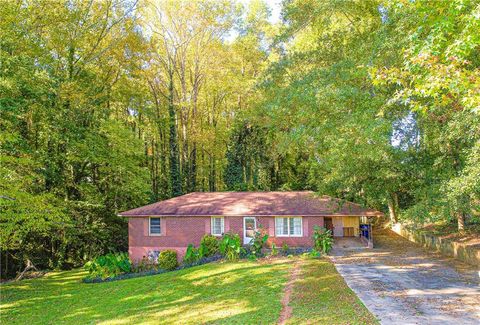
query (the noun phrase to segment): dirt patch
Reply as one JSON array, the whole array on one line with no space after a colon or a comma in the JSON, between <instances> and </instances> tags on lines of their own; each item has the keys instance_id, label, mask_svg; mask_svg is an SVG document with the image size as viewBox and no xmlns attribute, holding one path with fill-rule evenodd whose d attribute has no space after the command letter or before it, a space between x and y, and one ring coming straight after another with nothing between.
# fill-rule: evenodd
<instances>
[{"instance_id":1,"label":"dirt patch","mask_svg":"<svg viewBox=\"0 0 480 325\"><path fill-rule=\"evenodd\" d=\"M282 309L279 317L278 324L285 324L292 315L292 307L288 304L290 303L290 299L295 281L299 278L301 272L302 260L297 260L289 275L289 280L286 285L284 289L284 293L283 297L281 301L282 305Z\"/></svg>"},{"instance_id":2,"label":"dirt patch","mask_svg":"<svg viewBox=\"0 0 480 325\"><path fill-rule=\"evenodd\" d=\"M441 238L448 239L455 241L461 242L468 245L480 245L480 224L475 224L467 226L464 233L458 233L458 227L456 223L431 223L417 229L417 230L426 234L429 234L441 237Z\"/></svg>"}]
</instances>

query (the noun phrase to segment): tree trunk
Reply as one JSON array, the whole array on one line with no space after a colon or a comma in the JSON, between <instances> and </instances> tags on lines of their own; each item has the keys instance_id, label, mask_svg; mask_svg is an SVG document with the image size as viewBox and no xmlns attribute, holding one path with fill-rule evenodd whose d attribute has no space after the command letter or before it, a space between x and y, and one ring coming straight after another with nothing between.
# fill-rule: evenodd
<instances>
[{"instance_id":1,"label":"tree trunk","mask_svg":"<svg viewBox=\"0 0 480 325\"><path fill-rule=\"evenodd\" d=\"M32 270L32 269L38 271L37 269L30 260L31 259L27 259L26 266L24 270L19 274L15 280L16 281L18 281L22 279L27 271Z\"/></svg>"},{"instance_id":2,"label":"tree trunk","mask_svg":"<svg viewBox=\"0 0 480 325\"><path fill-rule=\"evenodd\" d=\"M189 179L188 184L190 193L196 190L196 185L197 167L197 163L196 159L197 153L196 143L194 141L192 150L190 154L189 165L190 165L189 170L189 176L188 174Z\"/></svg>"},{"instance_id":3,"label":"tree trunk","mask_svg":"<svg viewBox=\"0 0 480 325\"><path fill-rule=\"evenodd\" d=\"M457 212L458 231L460 234L464 234L465 232L465 216L463 212Z\"/></svg>"},{"instance_id":4,"label":"tree trunk","mask_svg":"<svg viewBox=\"0 0 480 325\"><path fill-rule=\"evenodd\" d=\"M397 213L398 203L398 197L396 193L393 193L389 199L388 201L388 205L390 221L392 224L398 222Z\"/></svg>"},{"instance_id":5,"label":"tree trunk","mask_svg":"<svg viewBox=\"0 0 480 325\"><path fill-rule=\"evenodd\" d=\"M214 192L216 189L216 183L215 185L216 179L216 167L215 160L211 155L210 157L210 164L209 183L209 191Z\"/></svg>"},{"instance_id":6,"label":"tree trunk","mask_svg":"<svg viewBox=\"0 0 480 325\"><path fill-rule=\"evenodd\" d=\"M174 104L174 82L173 69L169 74L169 102L168 106L169 120L169 127L170 135L169 139L170 153L169 157L170 159L170 179L172 188L171 193L172 197L178 196L182 194L182 188L180 171L179 160L179 153L177 133L176 126L176 114Z\"/></svg>"}]
</instances>

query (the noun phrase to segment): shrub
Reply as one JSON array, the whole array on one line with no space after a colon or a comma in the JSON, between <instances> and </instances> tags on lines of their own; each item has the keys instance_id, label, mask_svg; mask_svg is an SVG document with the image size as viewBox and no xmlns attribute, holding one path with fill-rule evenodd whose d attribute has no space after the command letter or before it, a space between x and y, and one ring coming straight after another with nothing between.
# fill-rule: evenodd
<instances>
[{"instance_id":1,"label":"shrub","mask_svg":"<svg viewBox=\"0 0 480 325\"><path fill-rule=\"evenodd\" d=\"M218 240L215 236L211 235L205 235L201 240L200 246L199 249L201 257L209 257L214 255L218 252L219 248L219 244Z\"/></svg>"},{"instance_id":2,"label":"shrub","mask_svg":"<svg viewBox=\"0 0 480 325\"><path fill-rule=\"evenodd\" d=\"M313 242L315 250L322 253L327 254L331 249L333 245L333 239L331 231L324 228L321 228L315 225L314 229L313 238Z\"/></svg>"},{"instance_id":3,"label":"shrub","mask_svg":"<svg viewBox=\"0 0 480 325\"><path fill-rule=\"evenodd\" d=\"M159 254L158 259L158 263L159 267L165 270L174 270L177 266L178 265L177 260L177 252L173 250L164 250Z\"/></svg>"},{"instance_id":4,"label":"shrub","mask_svg":"<svg viewBox=\"0 0 480 325\"><path fill-rule=\"evenodd\" d=\"M289 251L289 246L284 242L282 245L282 251L283 255L286 255L284 256L288 255Z\"/></svg>"},{"instance_id":5,"label":"shrub","mask_svg":"<svg viewBox=\"0 0 480 325\"><path fill-rule=\"evenodd\" d=\"M144 256L139 262L133 264L132 267L131 272L135 273L139 273L151 271L157 271L158 269L158 264L152 259L150 257L148 258ZM157 255L157 259L158 261L158 257Z\"/></svg>"},{"instance_id":6,"label":"shrub","mask_svg":"<svg viewBox=\"0 0 480 325\"><path fill-rule=\"evenodd\" d=\"M259 231L255 231L254 237L252 239L250 243L250 250L251 254L255 257L261 257L262 255L262 249L267 241L269 236L267 235L269 234L263 234Z\"/></svg>"},{"instance_id":7,"label":"shrub","mask_svg":"<svg viewBox=\"0 0 480 325\"><path fill-rule=\"evenodd\" d=\"M227 260L232 261L238 260L239 256L242 251L240 236L231 232L224 234L220 243L219 248L220 252L224 255Z\"/></svg>"},{"instance_id":8,"label":"shrub","mask_svg":"<svg viewBox=\"0 0 480 325\"><path fill-rule=\"evenodd\" d=\"M183 263L188 264L193 264L195 263L203 257L200 252L200 249L195 248L193 245L194 244L189 244L186 251L185 255L183 259Z\"/></svg>"},{"instance_id":9,"label":"shrub","mask_svg":"<svg viewBox=\"0 0 480 325\"><path fill-rule=\"evenodd\" d=\"M275 256L278 255L279 251L278 253L278 249L275 244L276 243L272 243L271 248L270 256L271 254L271 256Z\"/></svg>"},{"instance_id":10,"label":"shrub","mask_svg":"<svg viewBox=\"0 0 480 325\"><path fill-rule=\"evenodd\" d=\"M321 253L314 248L315 249L313 249L308 253L303 253L305 254L309 257L316 258L321 256Z\"/></svg>"},{"instance_id":11,"label":"shrub","mask_svg":"<svg viewBox=\"0 0 480 325\"><path fill-rule=\"evenodd\" d=\"M87 262L84 267L89 273L88 278L100 278L105 279L114 277L124 273L130 272L132 268L131 262L127 253L110 253L105 255L98 257L92 261Z\"/></svg>"}]
</instances>

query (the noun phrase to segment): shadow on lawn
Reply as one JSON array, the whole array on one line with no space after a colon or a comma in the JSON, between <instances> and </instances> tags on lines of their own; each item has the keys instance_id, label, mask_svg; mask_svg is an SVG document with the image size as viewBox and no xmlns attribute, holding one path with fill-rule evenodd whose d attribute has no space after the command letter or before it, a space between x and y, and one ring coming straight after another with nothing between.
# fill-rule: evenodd
<instances>
[{"instance_id":1,"label":"shadow on lawn","mask_svg":"<svg viewBox=\"0 0 480 325\"><path fill-rule=\"evenodd\" d=\"M2 287L2 321L9 323L46 323L55 322L77 323L106 322L115 324L144 322L161 323L204 323L213 322L246 323L261 320L270 323L275 322L281 309L280 299L288 270L291 264L288 260L281 260L268 264L253 264L248 262L230 263L216 263L153 276L95 284L84 284L79 281L86 273L77 271L55 273L44 278Z\"/></svg>"}]
</instances>

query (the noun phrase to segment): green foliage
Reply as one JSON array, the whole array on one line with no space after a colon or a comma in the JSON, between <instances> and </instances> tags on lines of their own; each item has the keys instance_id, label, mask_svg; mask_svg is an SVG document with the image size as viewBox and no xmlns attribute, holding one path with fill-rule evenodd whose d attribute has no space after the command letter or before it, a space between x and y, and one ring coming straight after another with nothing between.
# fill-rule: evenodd
<instances>
[{"instance_id":1,"label":"green foliage","mask_svg":"<svg viewBox=\"0 0 480 325\"><path fill-rule=\"evenodd\" d=\"M275 140L270 160L281 166L277 174L288 174L287 180L280 178L283 188L312 188L319 192L389 211L393 219L399 216L417 222L458 219L477 213L480 194L479 134L480 122L478 111L479 37L478 5L475 1L455 2L436 1L390 2L346 1L290 1L283 3L283 16L288 26L281 31L278 40L279 49L284 50L282 41L288 41L288 47L262 78L261 88L263 101L253 115Z\"/></svg>"},{"instance_id":2,"label":"green foliage","mask_svg":"<svg viewBox=\"0 0 480 325\"><path fill-rule=\"evenodd\" d=\"M150 195L148 187L148 170L145 166L143 142L126 122L128 117L113 113L137 108L138 96L128 90L137 81L124 77L138 61L127 53L137 51L138 39L135 24L125 17L132 8L116 1L91 5L80 3L69 5L65 1L29 3L21 6L11 1L1 5L0 12L1 63L0 68L0 179L0 203L1 241L2 277L9 276L22 267L25 260L29 259L39 268L67 268L81 265L93 258L113 250L127 249L127 228L125 220L118 217L117 213L130 207L147 203ZM78 33L72 33L73 28L77 28ZM125 52L127 42L130 50Z\"/></svg>"},{"instance_id":3,"label":"green foliage","mask_svg":"<svg viewBox=\"0 0 480 325\"><path fill-rule=\"evenodd\" d=\"M224 175L224 181L228 190L234 190L239 191L265 189L270 187L270 181L266 179L265 174L270 172L271 164L266 155L267 151L266 144L266 130L248 121L244 121L233 129L230 139L230 142L226 154L227 163Z\"/></svg>"},{"instance_id":4,"label":"green foliage","mask_svg":"<svg viewBox=\"0 0 480 325\"><path fill-rule=\"evenodd\" d=\"M97 278L99 277L103 279L112 278L121 274L130 272L132 269L132 264L129 258L128 253L111 253L101 256L100 256L93 260L86 263L84 267L89 273L88 278Z\"/></svg>"},{"instance_id":5,"label":"green foliage","mask_svg":"<svg viewBox=\"0 0 480 325\"><path fill-rule=\"evenodd\" d=\"M308 257L315 258L321 257L321 252L314 248L308 253L307 252L308 256Z\"/></svg>"},{"instance_id":6,"label":"green foliage","mask_svg":"<svg viewBox=\"0 0 480 325\"><path fill-rule=\"evenodd\" d=\"M177 256L177 252L173 250L165 250L161 252L160 253L158 257L158 265L161 269L168 270L174 270L178 265Z\"/></svg>"},{"instance_id":7,"label":"green foliage","mask_svg":"<svg viewBox=\"0 0 480 325\"><path fill-rule=\"evenodd\" d=\"M283 242L285 243L282 243L282 254L284 255L288 255L289 251L289 247L287 243Z\"/></svg>"},{"instance_id":8,"label":"green foliage","mask_svg":"<svg viewBox=\"0 0 480 325\"><path fill-rule=\"evenodd\" d=\"M132 264L132 267L131 272L136 273L138 273L150 271L155 271L159 269L158 263L155 261L146 257L143 257L139 262L135 263Z\"/></svg>"},{"instance_id":9,"label":"green foliage","mask_svg":"<svg viewBox=\"0 0 480 325\"><path fill-rule=\"evenodd\" d=\"M333 237L331 231L319 226L315 225L314 228L313 236L312 237L313 241L313 245L316 252L320 252L326 254L330 251L333 245Z\"/></svg>"},{"instance_id":10,"label":"green foliage","mask_svg":"<svg viewBox=\"0 0 480 325\"><path fill-rule=\"evenodd\" d=\"M211 257L219 252L219 241L216 237L212 235L207 234L202 237L200 245L198 248L195 248L193 244L189 244L186 251L183 261L184 263L189 264L195 263L204 257Z\"/></svg>"},{"instance_id":11,"label":"green foliage","mask_svg":"<svg viewBox=\"0 0 480 325\"><path fill-rule=\"evenodd\" d=\"M263 256L262 249L264 248L267 241L269 237L268 234L264 233L261 231L255 231L254 236L251 241L250 244L250 255L251 255L257 258Z\"/></svg>"},{"instance_id":12,"label":"green foliage","mask_svg":"<svg viewBox=\"0 0 480 325\"><path fill-rule=\"evenodd\" d=\"M278 249L275 243L272 243L271 248L271 250L270 255L273 256L277 256L279 253Z\"/></svg>"},{"instance_id":13,"label":"green foliage","mask_svg":"<svg viewBox=\"0 0 480 325\"><path fill-rule=\"evenodd\" d=\"M241 240L239 235L231 232L229 232L224 234L220 242L219 246L219 250L224 257L229 261L234 261L238 260L242 251Z\"/></svg>"},{"instance_id":14,"label":"green foliage","mask_svg":"<svg viewBox=\"0 0 480 325\"><path fill-rule=\"evenodd\" d=\"M199 248L195 248L193 244L189 244L186 251L185 255L183 259L183 263L186 264L191 264L196 262L202 258L204 256L201 254L201 250Z\"/></svg>"},{"instance_id":15,"label":"green foliage","mask_svg":"<svg viewBox=\"0 0 480 325\"><path fill-rule=\"evenodd\" d=\"M209 257L214 255L218 253L219 251L219 242L216 236L215 236L207 234L203 236L201 240L199 249L201 256Z\"/></svg>"}]
</instances>

